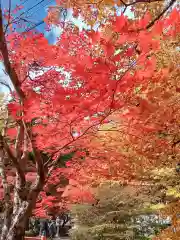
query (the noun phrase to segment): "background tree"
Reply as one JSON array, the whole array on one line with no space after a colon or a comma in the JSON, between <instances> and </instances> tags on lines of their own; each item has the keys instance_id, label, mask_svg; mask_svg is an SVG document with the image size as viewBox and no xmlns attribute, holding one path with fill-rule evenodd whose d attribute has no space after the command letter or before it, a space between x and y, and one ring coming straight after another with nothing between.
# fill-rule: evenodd
<instances>
[{"instance_id":1,"label":"background tree","mask_svg":"<svg viewBox=\"0 0 180 240\"><path fill-rule=\"evenodd\" d=\"M91 186L107 179L112 179L130 182L134 180L138 182L152 179L152 173L156 173L154 177L162 187L159 198L160 202L166 204L163 210L166 213L166 206L168 214L174 222L171 227L162 233L162 237L174 237L179 238L178 228L175 232L173 230L179 222L177 215L178 210L175 206L179 203L179 178L176 172L176 167L179 157L179 142L178 138L179 126L177 119L179 119L179 74L178 61L179 57L178 44L178 34L175 41L166 40L160 43L162 48L157 51L156 56L157 63L155 72L151 76L151 80L138 85L134 89L129 96L127 105L119 111L109 116L107 123L100 126L98 132L86 145L86 149L89 153L82 162L78 158L80 156L86 156L85 152L78 153L77 157L74 161L69 163L69 167L75 172L74 178L78 183ZM142 71L142 78L146 77ZM176 195L175 199L170 196Z\"/></svg>"},{"instance_id":2,"label":"background tree","mask_svg":"<svg viewBox=\"0 0 180 240\"><path fill-rule=\"evenodd\" d=\"M104 25L109 19L114 17L118 11L119 14L127 14L132 18L141 19L148 11L152 16L154 20L156 20L163 16L167 10L170 10L173 5L178 1L174 0L167 2L163 0L149 0L151 1L144 0L140 0L132 1L134 0L114 1L110 0L94 1L91 0L87 1L76 1L72 0L68 2L60 1L56 1L56 5L49 8L49 14L48 19L56 24L60 23L59 19L63 9L73 8L73 14L75 17L80 16L84 18L85 22L93 28L97 25Z\"/></svg>"},{"instance_id":3,"label":"background tree","mask_svg":"<svg viewBox=\"0 0 180 240\"><path fill-rule=\"evenodd\" d=\"M105 181L95 189L94 188L96 201L93 205L86 204L82 205L75 205L72 209L72 213L75 218L75 228L71 232L72 239L120 239L151 239L151 237L155 235L162 229L168 227L168 221L159 217L157 213L158 209L158 204L155 205L151 203L157 201L158 197L151 195L152 193L149 186L135 185L122 185L117 181Z\"/></svg>"}]
</instances>

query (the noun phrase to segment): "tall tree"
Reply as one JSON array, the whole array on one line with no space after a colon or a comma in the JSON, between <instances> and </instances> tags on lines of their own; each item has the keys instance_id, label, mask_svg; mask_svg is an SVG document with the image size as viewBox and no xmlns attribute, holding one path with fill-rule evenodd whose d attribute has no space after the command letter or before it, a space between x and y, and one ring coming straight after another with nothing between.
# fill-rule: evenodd
<instances>
[{"instance_id":1,"label":"tall tree","mask_svg":"<svg viewBox=\"0 0 180 240\"><path fill-rule=\"evenodd\" d=\"M28 219L32 212L41 193L47 187L48 181L56 181L65 169L57 167L60 155L81 149L90 135L94 134L98 128L112 112L119 110L129 102L128 96L135 86L150 79L156 70L154 55L158 46L158 37L167 38L175 36L179 29L179 14L176 8L167 18L153 20L147 15L140 20L130 20L123 15L107 23L114 34L107 36L98 32L87 33L83 32L79 34L76 29L68 27L55 46L50 45L43 35L33 31L25 32L20 31L24 27L13 17L13 13L17 11L18 7L12 12L10 8L4 11L1 6L0 13L0 46L1 58L4 65L5 71L9 78L6 84L10 80L13 87L11 95L11 100L8 104L8 114L13 120L13 125L9 128L6 117L0 136L0 155L2 184L4 189L3 198L5 203L3 231L1 235L1 240L18 240L24 238L24 230ZM33 152L35 165L35 176L29 181L27 176L29 156L29 152ZM15 169L15 180L8 184L8 172L6 168L5 161ZM49 158L45 158L42 152L47 154ZM13 194L10 193L12 184ZM48 201L53 199L47 197Z\"/></svg>"}]
</instances>

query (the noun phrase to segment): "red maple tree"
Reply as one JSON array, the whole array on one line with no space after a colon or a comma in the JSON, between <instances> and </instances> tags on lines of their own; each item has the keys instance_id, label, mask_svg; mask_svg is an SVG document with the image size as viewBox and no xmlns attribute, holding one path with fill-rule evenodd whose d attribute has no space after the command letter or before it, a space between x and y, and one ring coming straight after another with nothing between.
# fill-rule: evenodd
<instances>
[{"instance_id":1,"label":"red maple tree","mask_svg":"<svg viewBox=\"0 0 180 240\"><path fill-rule=\"evenodd\" d=\"M78 32L76 28L68 27L59 40L56 45L49 45L44 35L32 31L23 33L6 29L11 25L9 21L6 25L4 20L6 16L0 9L0 51L5 70L13 86L11 100L8 104L8 113L13 121L13 127L9 126L6 118L4 122L4 128L0 135L0 150L1 176L3 189L4 211L4 224L1 239L23 239L26 222L31 215L36 205L42 210L43 203L50 206L58 199L53 196L47 196L44 192L50 183L58 183L64 170L58 166L60 156L83 148L91 137L113 112L117 111L129 105L131 92L139 83L143 84L150 80L156 70L156 64L154 54L159 47L159 37L166 39L175 35L179 30L179 14L176 8L166 19L156 19L152 21L148 14L142 19L133 21L122 15L108 22L106 26L112 29L112 34L107 36L100 32ZM29 152L33 153L34 158L33 171L29 168ZM5 164L5 160L15 171L14 176L9 179L10 173ZM73 179L74 173L67 169L69 179ZM37 202L39 195L42 199L41 203ZM91 197L87 188L86 197ZM48 158L43 157L45 152ZM78 190L80 195L85 194ZM74 195L78 195L76 190Z\"/></svg>"}]
</instances>

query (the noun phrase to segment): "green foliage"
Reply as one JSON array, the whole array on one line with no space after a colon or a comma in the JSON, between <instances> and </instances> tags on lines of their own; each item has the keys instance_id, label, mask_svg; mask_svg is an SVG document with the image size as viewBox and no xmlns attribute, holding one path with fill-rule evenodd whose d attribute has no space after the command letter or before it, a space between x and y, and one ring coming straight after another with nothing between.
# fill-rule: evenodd
<instances>
[{"instance_id":1,"label":"green foliage","mask_svg":"<svg viewBox=\"0 0 180 240\"><path fill-rule=\"evenodd\" d=\"M70 158L71 160L74 154L74 152L70 152L70 153L62 155L59 157L58 166L59 167L66 167L66 162L70 160Z\"/></svg>"}]
</instances>

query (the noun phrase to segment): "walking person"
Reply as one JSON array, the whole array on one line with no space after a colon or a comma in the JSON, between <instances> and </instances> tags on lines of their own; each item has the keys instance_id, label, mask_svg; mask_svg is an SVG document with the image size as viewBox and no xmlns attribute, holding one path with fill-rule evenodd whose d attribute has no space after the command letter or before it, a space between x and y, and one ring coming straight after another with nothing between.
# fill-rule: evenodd
<instances>
[{"instance_id":1,"label":"walking person","mask_svg":"<svg viewBox=\"0 0 180 240\"><path fill-rule=\"evenodd\" d=\"M60 233L61 221L60 217L58 216L56 219L56 237L60 237Z\"/></svg>"},{"instance_id":2,"label":"walking person","mask_svg":"<svg viewBox=\"0 0 180 240\"><path fill-rule=\"evenodd\" d=\"M48 234L48 224L46 219L42 219L41 221L40 219L40 229L39 236L41 236L45 235L47 238Z\"/></svg>"},{"instance_id":3,"label":"walking person","mask_svg":"<svg viewBox=\"0 0 180 240\"><path fill-rule=\"evenodd\" d=\"M54 219L53 221L53 217L51 217L48 224L49 235L50 239L53 239L56 233L56 225Z\"/></svg>"}]
</instances>

